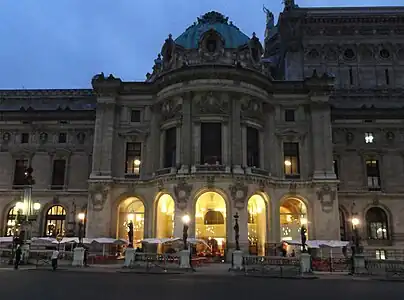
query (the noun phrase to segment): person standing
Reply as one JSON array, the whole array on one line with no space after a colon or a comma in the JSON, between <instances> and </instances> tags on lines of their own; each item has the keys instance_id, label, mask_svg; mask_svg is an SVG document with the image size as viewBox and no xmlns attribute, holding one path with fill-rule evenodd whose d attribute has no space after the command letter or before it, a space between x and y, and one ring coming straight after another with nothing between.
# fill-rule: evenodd
<instances>
[{"instance_id":1,"label":"person standing","mask_svg":"<svg viewBox=\"0 0 404 300\"><path fill-rule=\"evenodd\" d=\"M14 269L16 270L18 269L22 254L21 246L19 245L17 245L17 250L16 248L15 256Z\"/></svg>"},{"instance_id":2,"label":"person standing","mask_svg":"<svg viewBox=\"0 0 404 300\"><path fill-rule=\"evenodd\" d=\"M52 254L51 259L52 269L55 271L57 267L58 263L59 252L58 250L54 250Z\"/></svg>"}]
</instances>

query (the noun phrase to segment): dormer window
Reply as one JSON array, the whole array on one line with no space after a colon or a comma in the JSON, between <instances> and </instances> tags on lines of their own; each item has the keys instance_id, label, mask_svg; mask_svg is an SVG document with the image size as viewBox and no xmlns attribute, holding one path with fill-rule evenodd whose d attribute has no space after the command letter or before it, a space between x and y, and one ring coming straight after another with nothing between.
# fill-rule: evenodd
<instances>
[{"instance_id":1,"label":"dormer window","mask_svg":"<svg viewBox=\"0 0 404 300\"><path fill-rule=\"evenodd\" d=\"M214 53L216 51L217 45L217 40L213 38L209 38L207 41L206 46L208 52L210 53Z\"/></svg>"}]
</instances>

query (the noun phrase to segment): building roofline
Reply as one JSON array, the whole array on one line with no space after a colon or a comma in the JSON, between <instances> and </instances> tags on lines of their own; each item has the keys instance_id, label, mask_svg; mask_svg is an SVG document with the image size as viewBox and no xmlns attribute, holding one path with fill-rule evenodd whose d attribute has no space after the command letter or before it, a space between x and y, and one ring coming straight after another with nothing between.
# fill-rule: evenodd
<instances>
[{"instance_id":1,"label":"building roofline","mask_svg":"<svg viewBox=\"0 0 404 300\"><path fill-rule=\"evenodd\" d=\"M0 89L0 98L19 97L45 97L43 96L52 97L74 97L95 96L93 89Z\"/></svg>"}]
</instances>

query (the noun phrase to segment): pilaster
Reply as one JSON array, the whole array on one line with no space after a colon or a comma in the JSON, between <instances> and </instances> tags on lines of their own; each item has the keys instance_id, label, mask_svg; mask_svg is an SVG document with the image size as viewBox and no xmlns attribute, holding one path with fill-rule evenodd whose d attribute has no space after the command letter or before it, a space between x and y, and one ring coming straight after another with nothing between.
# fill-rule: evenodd
<instances>
[{"instance_id":1,"label":"pilaster","mask_svg":"<svg viewBox=\"0 0 404 300\"><path fill-rule=\"evenodd\" d=\"M180 135L181 139L179 144L180 146L180 161L182 165L182 170L188 170L192 164L191 160L193 148L192 147L193 143L192 136L193 131L192 130L193 126L192 121L191 108L192 98L192 94L188 93L183 97L182 108L182 125Z\"/></svg>"},{"instance_id":2,"label":"pilaster","mask_svg":"<svg viewBox=\"0 0 404 300\"><path fill-rule=\"evenodd\" d=\"M197 124L195 121L193 128L193 147L194 159L193 164L195 165L199 165L200 163L200 148L201 130L201 125L198 121ZM182 141L185 143L186 143L186 141Z\"/></svg>"},{"instance_id":3,"label":"pilaster","mask_svg":"<svg viewBox=\"0 0 404 300\"><path fill-rule=\"evenodd\" d=\"M231 101L232 105L231 127L232 131L231 136L231 145L232 161L233 169L240 169L243 163L242 150L242 137L240 121L241 121L241 110L240 103L241 103L240 99L233 98Z\"/></svg>"}]
</instances>

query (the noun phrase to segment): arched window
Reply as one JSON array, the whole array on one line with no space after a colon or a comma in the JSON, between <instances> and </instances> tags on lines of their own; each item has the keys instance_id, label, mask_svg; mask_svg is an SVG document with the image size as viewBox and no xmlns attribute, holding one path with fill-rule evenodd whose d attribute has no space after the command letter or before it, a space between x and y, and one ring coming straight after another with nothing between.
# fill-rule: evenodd
<instances>
[{"instance_id":1,"label":"arched window","mask_svg":"<svg viewBox=\"0 0 404 300\"><path fill-rule=\"evenodd\" d=\"M14 236L16 228L15 227L15 226L17 222L18 212L14 205L8 212L6 222L6 229L5 236Z\"/></svg>"},{"instance_id":2,"label":"arched window","mask_svg":"<svg viewBox=\"0 0 404 300\"><path fill-rule=\"evenodd\" d=\"M346 217L344 211L340 208L339 207L339 212L340 230L340 237L341 241L347 241L347 228Z\"/></svg>"},{"instance_id":3,"label":"arched window","mask_svg":"<svg viewBox=\"0 0 404 300\"><path fill-rule=\"evenodd\" d=\"M218 211L210 210L205 214L204 220L204 224L207 225L213 225L224 224L224 218L222 213Z\"/></svg>"},{"instance_id":4,"label":"arched window","mask_svg":"<svg viewBox=\"0 0 404 300\"><path fill-rule=\"evenodd\" d=\"M389 239L388 234L388 220L386 212L382 209L378 207L373 207L368 210L366 214L367 229L368 233L368 237L369 239L380 240L387 240Z\"/></svg>"},{"instance_id":5,"label":"arched window","mask_svg":"<svg viewBox=\"0 0 404 300\"><path fill-rule=\"evenodd\" d=\"M48 209L46 216L45 229L45 235L47 236L51 236L55 237L60 234L63 235L65 234L66 215L66 211L63 207L59 205L55 205Z\"/></svg>"}]
</instances>

